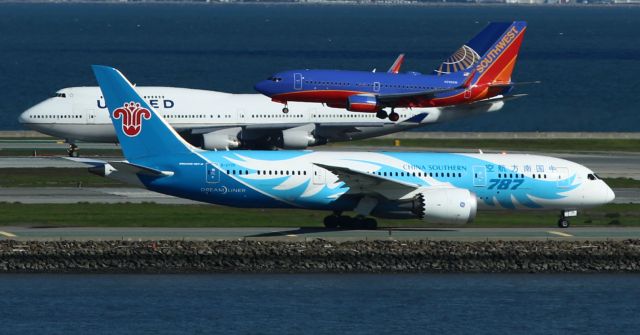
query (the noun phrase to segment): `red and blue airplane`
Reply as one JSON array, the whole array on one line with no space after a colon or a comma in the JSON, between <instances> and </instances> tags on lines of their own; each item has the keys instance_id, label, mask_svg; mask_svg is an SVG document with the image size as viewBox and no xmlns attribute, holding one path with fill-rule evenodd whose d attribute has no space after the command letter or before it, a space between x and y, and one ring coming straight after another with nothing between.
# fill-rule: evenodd
<instances>
[{"instance_id":1,"label":"red and blue airplane","mask_svg":"<svg viewBox=\"0 0 640 335\"><path fill-rule=\"evenodd\" d=\"M288 112L287 101L294 101L323 103L331 107L342 108L355 112L375 112L380 119L388 118L392 121L397 121L399 116L393 109L397 107L434 107L466 104L501 95L506 96L513 88L511 77L526 28L526 22L494 22L489 24L478 34L448 58L430 75L423 75L416 72L398 73L405 55L400 55L387 73L361 71L325 70L294 70L277 73L254 85L257 91L285 105L283 112ZM383 108L391 108L391 113L387 113Z\"/></svg>"}]
</instances>

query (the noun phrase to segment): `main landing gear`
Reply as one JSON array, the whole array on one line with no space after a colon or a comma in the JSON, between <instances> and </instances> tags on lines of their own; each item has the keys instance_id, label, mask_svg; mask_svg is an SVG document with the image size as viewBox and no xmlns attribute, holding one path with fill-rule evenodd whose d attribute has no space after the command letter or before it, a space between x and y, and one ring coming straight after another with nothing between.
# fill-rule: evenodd
<instances>
[{"instance_id":1,"label":"main landing gear","mask_svg":"<svg viewBox=\"0 0 640 335\"><path fill-rule=\"evenodd\" d=\"M74 143L70 143L69 146L68 150L67 148L68 156L71 157L78 157L79 155L79 150L78 146Z\"/></svg>"},{"instance_id":2,"label":"main landing gear","mask_svg":"<svg viewBox=\"0 0 640 335\"><path fill-rule=\"evenodd\" d=\"M335 229L335 228L350 229L358 229L375 230L377 227L377 221L372 218L368 218L360 215L353 217L337 214L339 213L335 213L324 218L324 224L326 228Z\"/></svg>"},{"instance_id":3,"label":"main landing gear","mask_svg":"<svg viewBox=\"0 0 640 335\"><path fill-rule=\"evenodd\" d=\"M395 122L399 120L399 114L397 113L392 109L392 113L388 113L384 110L380 110L376 112L376 117L381 118L379 119L384 119L388 118L390 121Z\"/></svg>"},{"instance_id":4,"label":"main landing gear","mask_svg":"<svg viewBox=\"0 0 640 335\"><path fill-rule=\"evenodd\" d=\"M568 228L570 225L570 221L569 223L568 217L573 217L577 216L577 210L563 210L560 215L560 217L557 223L559 228Z\"/></svg>"}]
</instances>

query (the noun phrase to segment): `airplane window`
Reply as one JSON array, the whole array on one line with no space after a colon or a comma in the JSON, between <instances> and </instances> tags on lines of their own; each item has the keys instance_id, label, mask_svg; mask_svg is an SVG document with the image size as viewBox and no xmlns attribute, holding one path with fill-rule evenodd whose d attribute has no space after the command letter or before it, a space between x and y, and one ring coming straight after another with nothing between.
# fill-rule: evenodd
<instances>
[{"instance_id":1,"label":"airplane window","mask_svg":"<svg viewBox=\"0 0 640 335\"><path fill-rule=\"evenodd\" d=\"M544 179L548 178L547 177L546 173L545 175L544 173Z\"/></svg>"},{"instance_id":2,"label":"airplane window","mask_svg":"<svg viewBox=\"0 0 640 335\"><path fill-rule=\"evenodd\" d=\"M450 177L450 173L447 173L446 176L449 177Z\"/></svg>"},{"instance_id":3,"label":"airplane window","mask_svg":"<svg viewBox=\"0 0 640 335\"><path fill-rule=\"evenodd\" d=\"M513 174L510 174L510 178L513 178Z\"/></svg>"},{"instance_id":4,"label":"airplane window","mask_svg":"<svg viewBox=\"0 0 640 335\"><path fill-rule=\"evenodd\" d=\"M463 175L460 173L458 173L458 177L461 177Z\"/></svg>"},{"instance_id":5,"label":"airplane window","mask_svg":"<svg viewBox=\"0 0 640 335\"><path fill-rule=\"evenodd\" d=\"M56 92L55 97L66 98L66 94L64 93L57 93Z\"/></svg>"},{"instance_id":6,"label":"airplane window","mask_svg":"<svg viewBox=\"0 0 640 335\"><path fill-rule=\"evenodd\" d=\"M245 175L248 175L249 173L249 171L247 170L245 170Z\"/></svg>"},{"instance_id":7,"label":"airplane window","mask_svg":"<svg viewBox=\"0 0 640 335\"><path fill-rule=\"evenodd\" d=\"M302 174L307 175L307 172L305 171L302 172L304 173Z\"/></svg>"},{"instance_id":8,"label":"airplane window","mask_svg":"<svg viewBox=\"0 0 640 335\"><path fill-rule=\"evenodd\" d=\"M257 175L260 175L260 170L257 170Z\"/></svg>"}]
</instances>

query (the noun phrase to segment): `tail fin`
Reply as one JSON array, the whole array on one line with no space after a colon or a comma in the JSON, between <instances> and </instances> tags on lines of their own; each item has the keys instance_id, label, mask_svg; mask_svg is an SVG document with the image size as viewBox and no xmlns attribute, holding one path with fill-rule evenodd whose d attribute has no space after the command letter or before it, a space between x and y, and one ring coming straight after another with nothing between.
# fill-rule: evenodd
<instances>
[{"instance_id":1,"label":"tail fin","mask_svg":"<svg viewBox=\"0 0 640 335\"><path fill-rule=\"evenodd\" d=\"M168 125L164 119L140 97L131 84L118 70L105 66L92 65L93 70L104 97L119 141L125 156L128 161L133 163L151 158L174 154L185 154L197 150L179 136L172 127Z\"/></svg>"},{"instance_id":2,"label":"tail fin","mask_svg":"<svg viewBox=\"0 0 640 335\"><path fill-rule=\"evenodd\" d=\"M473 84L484 84L497 81L509 83L515 62L526 28L526 22L522 21L514 22L493 22L488 25L479 33L443 62L435 72L439 76L459 72L463 72L467 75L475 69L475 80Z\"/></svg>"}]
</instances>

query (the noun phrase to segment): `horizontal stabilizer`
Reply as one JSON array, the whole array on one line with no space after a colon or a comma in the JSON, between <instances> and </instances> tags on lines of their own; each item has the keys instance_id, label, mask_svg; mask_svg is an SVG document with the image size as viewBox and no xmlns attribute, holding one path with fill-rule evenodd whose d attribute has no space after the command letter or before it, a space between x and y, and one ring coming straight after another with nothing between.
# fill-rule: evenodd
<instances>
[{"instance_id":1,"label":"horizontal stabilizer","mask_svg":"<svg viewBox=\"0 0 640 335\"><path fill-rule=\"evenodd\" d=\"M488 86L493 87L506 87L526 85L535 84L539 84L542 82L540 81L531 81L529 82L519 82L499 83L494 83L488 84Z\"/></svg>"},{"instance_id":2,"label":"horizontal stabilizer","mask_svg":"<svg viewBox=\"0 0 640 335\"><path fill-rule=\"evenodd\" d=\"M175 173L172 171L163 171L143 166L124 161L113 161L108 163L119 171L134 174L143 174L156 177L162 177L171 176Z\"/></svg>"},{"instance_id":3,"label":"horizontal stabilizer","mask_svg":"<svg viewBox=\"0 0 640 335\"><path fill-rule=\"evenodd\" d=\"M492 98L481 100L466 104L455 105L443 107L440 108L447 109L473 108L475 108L490 105L497 102L503 102L517 99L523 97L527 96L529 94L515 94L513 95L501 96L497 96Z\"/></svg>"},{"instance_id":4,"label":"horizontal stabilizer","mask_svg":"<svg viewBox=\"0 0 640 335\"><path fill-rule=\"evenodd\" d=\"M61 157L61 158L80 163L92 166L101 166L106 164L107 162L105 161L93 159L76 157Z\"/></svg>"}]
</instances>

